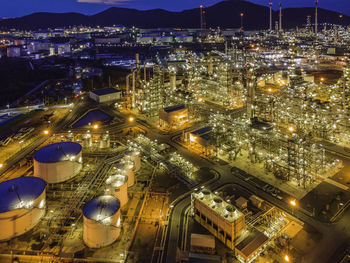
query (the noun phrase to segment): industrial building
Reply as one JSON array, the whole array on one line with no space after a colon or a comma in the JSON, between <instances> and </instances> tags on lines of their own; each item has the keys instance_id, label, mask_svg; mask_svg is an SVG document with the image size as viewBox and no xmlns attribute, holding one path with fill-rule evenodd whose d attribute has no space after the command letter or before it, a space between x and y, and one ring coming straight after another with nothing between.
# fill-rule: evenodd
<instances>
[{"instance_id":1,"label":"industrial building","mask_svg":"<svg viewBox=\"0 0 350 263\"><path fill-rule=\"evenodd\" d=\"M241 234L245 227L245 217L243 213L238 210L232 205L223 200L222 198L214 194L210 190L204 189L200 191L192 194L192 207L193 211L194 219L204 227L212 234L220 240L224 244L229 248L234 249L236 245L236 240Z\"/></svg>"},{"instance_id":2,"label":"industrial building","mask_svg":"<svg viewBox=\"0 0 350 263\"><path fill-rule=\"evenodd\" d=\"M252 232L243 240L235 247L235 254L239 261L243 263L249 263L253 261L256 257L258 257L261 252L263 252L264 248L267 244L269 240L267 236L260 232L256 230Z\"/></svg>"},{"instance_id":3,"label":"industrial building","mask_svg":"<svg viewBox=\"0 0 350 263\"><path fill-rule=\"evenodd\" d=\"M216 253L215 252L215 237L211 235L207 235L192 233L191 236L190 251L193 253L212 254Z\"/></svg>"},{"instance_id":4,"label":"industrial building","mask_svg":"<svg viewBox=\"0 0 350 263\"><path fill-rule=\"evenodd\" d=\"M46 207L46 184L44 180L36 177L18 177L20 178L11 179L0 184L0 198L1 202L0 209L0 241L6 241L23 234L32 229L40 220L45 215Z\"/></svg>"},{"instance_id":5,"label":"industrial building","mask_svg":"<svg viewBox=\"0 0 350 263\"><path fill-rule=\"evenodd\" d=\"M121 97L122 91L114 88L103 88L105 89L101 89L92 91L89 92L89 97L99 103L102 103L114 101L121 99Z\"/></svg>"},{"instance_id":6,"label":"industrial building","mask_svg":"<svg viewBox=\"0 0 350 263\"><path fill-rule=\"evenodd\" d=\"M195 148L193 149L198 150L208 156L213 155L215 154L216 144L212 135L211 130L212 132L212 127L208 126L197 130L186 133L186 139L185 139L189 144L189 146Z\"/></svg>"},{"instance_id":7,"label":"industrial building","mask_svg":"<svg viewBox=\"0 0 350 263\"><path fill-rule=\"evenodd\" d=\"M34 176L39 177L46 181L48 183L58 183L63 182L72 178L79 173L82 167L82 147L80 144L73 142L59 142L61 143L56 143L45 146L34 153Z\"/></svg>"},{"instance_id":8,"label":"industrial building","mask_svg":"<svg viewBox=\"0 0 350 263\"><path fill-rule=\"evenodd\" d=\"M120 234L120 201L116 197L108 195L104 195L95 198L91 200L84 206L83 211L83 238L84 242L88 247L93 248L99 248L107 246L111 244L116 241Z\"/></svg>"},{"instance_id":9,"label":"industrial building","mask_svg":"<svg viewBox=\"0 0 350 263\"><path fill-rule=\"evenodd\" d=\"M183 105L178 105L170 106L162 108L159 112L159 121L160 127L166 127L171 129L171 128L179 126L183 124L188 121L189 118L188 113L188 109L182 104Z\"/></svg>"}]
</instances>

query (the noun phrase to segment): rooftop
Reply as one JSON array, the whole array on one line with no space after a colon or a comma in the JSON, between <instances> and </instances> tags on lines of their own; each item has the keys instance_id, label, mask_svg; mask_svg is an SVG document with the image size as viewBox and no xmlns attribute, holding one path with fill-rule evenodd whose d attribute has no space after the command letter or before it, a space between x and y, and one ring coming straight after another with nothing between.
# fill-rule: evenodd
<instances>
[{"instance_id":1,"label":"rooftop","mask_svg":"<svg viewBox=\"0 0 350 263\"><path fill-rule=\"evenodd\" d=\"M192 196L193 197L215 212L220 216L227 221L231 223L235 221L239 218L245 215L241 212L234 206L225 201L220 197L211 192L210 190L205 189L201 191L196 193L193 193Z\"/></svg>"},{"instance_id":2,"label":"rooftop","mask_svg":"<svg viewBox=\"0 0 350 263\"><path fill-rule=\"evenodd\" d=\"M182 103L181 105L177 105L165 107L163 109L165 112L170 113L176 111L185 109L185 107Z\"/></svg>"},{"instance_id":3,"label":"rooftop","mask_svg":"<svg viewBox=\"0 0 350 263\"><path fill-rule=\"evenodd\" d=\"M56 143L48 145L42 148L35 152L34 157L35 160L42 163L53 163L62 161L69 160L72 158L74 159L76 155L80 153L83 147L79 144L74 142L59 142L61 143Z\"/></svg>"},{"instance_id":4,"label":"rooftop","mask_svg":"<svg viewBox=\"0 0 350 263\"><path fill-rule=\"evenodd\" d=\"M117 175L111 176L108 178L107 177L106 183L107 185L111 185L113 187L119 187L123 185L127 182L128 178L127 176L118 174Z\"/></svg>"},{"instance_id":5,"label":"rooftop","mask_svg":"<svg viewBox=\"0 0 350 263\"><path fill-rule=\"evenodd\" d=\"M40 178L36 177L21 177L13 179L0 183L0 213L2 213L21 208L23 207L28 208L36 198L40 196L45 189L46 185L45 181Z\"/></svg>"},{"instance_id":6,"label":"rooftop","mask_svg":"<svg viewBox=\"0 0 350 263\"><path fill-rule=\"evenodd\" d=\"M256 230L253 232L246 238L236 246L237 251L238 250L244 255L248 258L253 254L268 241L268 237L266 236L262 233Z\"/></svg>"},{"instance_id":7,"label":"rooftop","mask_svg":"<svg viewBox=\"0 0 350 263\"><path fill-rule=\"evenodd\" d=\"M106 95L114 93L118 93L122 91L114 88L103 88L105 89L101 89L92 91L92 93L93 93L99 96Z\"/></svg>"},{"instance_id":8,"label":"rooftop","mask_svg":"<svg viewBox=\"0 0 350 263\"><path fill-rule=\"evenodd\" d=\"M210 132L212 129L212 127L208 126L191 132L193 135L199 135L197 136Z\"/></svg>"},{"instance_id":9,"label":"rooftop","mask_svg":"<svg viewBox=\"0 0 350 263\"><path fill-rule=\"evenodd\" d=\"M83 209L83 213L86 218L98 221L101 221L105 219L114 215L120 208L120 201L116 198L112 196L106 195L102 196L100 196L93 199L86 203Z\"/></svg>"}]
</instances>

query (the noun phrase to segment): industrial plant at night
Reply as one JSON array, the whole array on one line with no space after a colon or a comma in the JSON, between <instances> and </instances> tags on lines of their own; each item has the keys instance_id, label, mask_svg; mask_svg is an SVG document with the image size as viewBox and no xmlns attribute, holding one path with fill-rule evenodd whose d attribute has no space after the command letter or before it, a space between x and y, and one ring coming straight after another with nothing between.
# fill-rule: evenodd
<instances>
[{"instance_id":1,"label":"industrial plant at night","mask_svg":"<svg viewBox=\"0 0 350 263\"><path fill-rule=\"evenodd\" d=\"M350 5L345 1L308 0L302 5L286 0L266 2L240 0L164 3L159 5L170 10L154 9L155 1L83 1L67 0L62 6L34 3L29 7L21 0L13 1L37 12L26 16L0 18L0 263L64 262L109 263L221 263L345 263L350 261L350 70ZM0 14L14 14L13 3L6 3Z\"/></svg>"}]
</instances>

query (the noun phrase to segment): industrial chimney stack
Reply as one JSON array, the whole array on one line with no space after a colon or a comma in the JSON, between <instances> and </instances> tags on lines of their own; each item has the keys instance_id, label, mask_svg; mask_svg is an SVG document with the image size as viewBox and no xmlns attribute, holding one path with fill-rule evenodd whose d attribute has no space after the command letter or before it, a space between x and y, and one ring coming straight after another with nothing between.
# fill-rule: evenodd
<instances>
[{"instance_id":1,"label":"industrial chimney stack","mask_svg":"<svg viewBox=\"0 0 350 263\"><path fill-rule=\"evenodd\" d=\"M272 31L272 2L270 2L269 5L269 30Z\"/></svg>"}]
</instances>

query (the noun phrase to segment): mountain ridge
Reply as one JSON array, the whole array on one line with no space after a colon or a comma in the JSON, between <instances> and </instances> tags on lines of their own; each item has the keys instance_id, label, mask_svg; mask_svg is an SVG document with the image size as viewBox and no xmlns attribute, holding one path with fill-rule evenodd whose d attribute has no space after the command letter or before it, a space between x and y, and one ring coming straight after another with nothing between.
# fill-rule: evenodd
<instances>
[{"instance_id":1,"label":"mountain ridge","mask_svg":"<svg viewBox=\"0 0 350 263\"><path fill-rule=\"evenodd\" d=\"M53 28L66 28L74 26L111 26L116 24L120 24L128 27L133 26L144 28L199 28L200 14L199 8L194 8L176 12L163 9L140 10L136 9L119 7L111 7L101 12L93 15L86 15L74 12L64 13L36 12L22 17L3 20L0 21L0 28L5 29L12 29L33 30ZM245 29L265 29L268 27L269 15L269 7L260 5L242 0L231 0L220 2L206 8L206 17L207 27L236 28L240 28L240 13L244 12L244 25ZM314 8L308 7L302 8L287 8L283 9L283 24L284 28L288 28L300 26L306 23L306 18L309 14L314 20ZM350 16L345 15L338 12L319 8L319 24L324 23L350 25ZM278 11L273 11L273 20L278 21Z\"/></svg>"}]
</instances>

